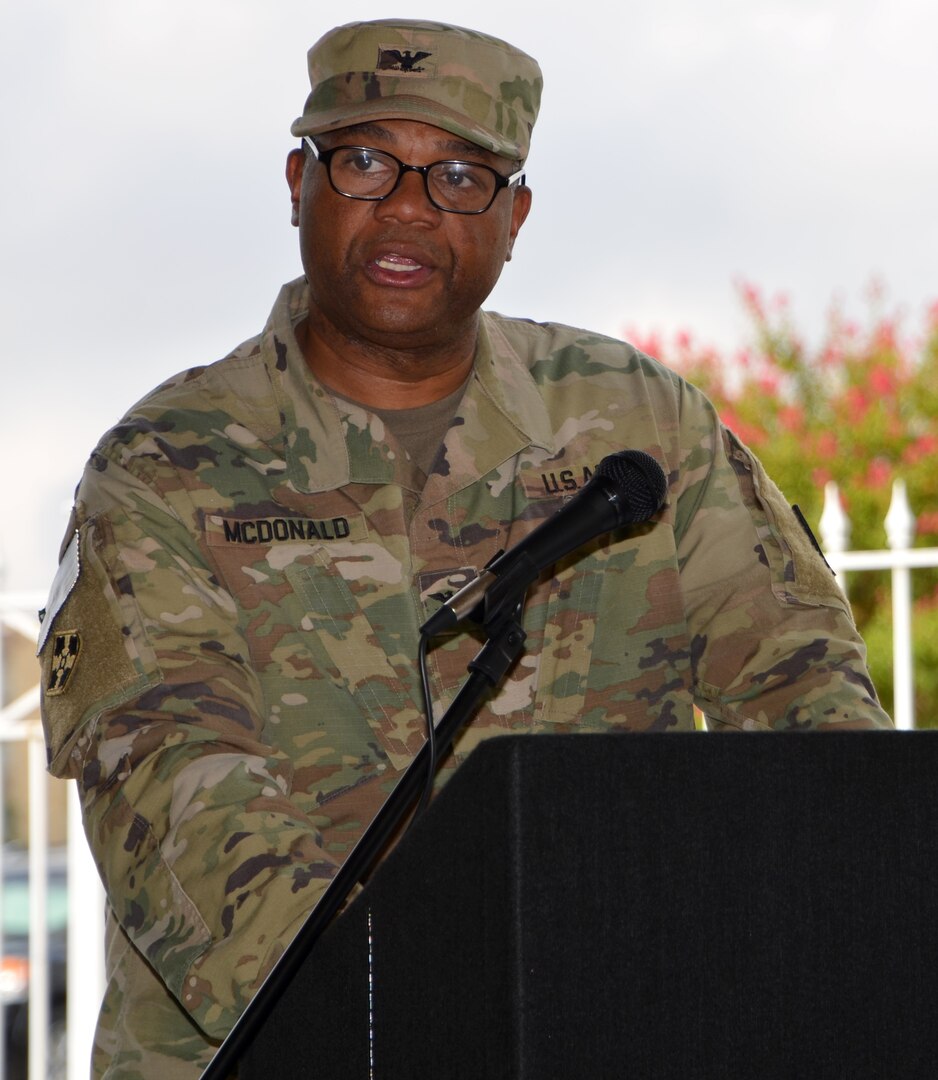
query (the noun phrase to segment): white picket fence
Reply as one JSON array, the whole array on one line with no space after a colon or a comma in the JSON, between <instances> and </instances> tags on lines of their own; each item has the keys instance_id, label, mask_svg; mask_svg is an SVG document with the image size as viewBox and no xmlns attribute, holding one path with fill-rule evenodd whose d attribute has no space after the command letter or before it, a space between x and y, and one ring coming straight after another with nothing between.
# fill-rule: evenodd
<instances>
[{"instance_id":1,"label":"white picket fence","mask_svg":"<svg viewBox=\"0 0 938 1080\"><path fill-rule=\"evenodd\" d=\"M828 484L820 527L821 541L831 566L849 586L843 574L871 570L891 570L892 580L895 692L893 714L898 728L914 728L914 681L912 635L911 570L938 566L938 548L912 548L915 522L901 480L894 487L892 503L885 524L888 548L872 551L849 551L849 525L835 485ZM69 849L68 1080L86 1080L91 1041L104 983L103 956L103 893L85 842L74 792L69 802L68 845ZM7 743L23 740L28 745L30 882L45 884L48 852L47 785L54 782L45 771L45 750L39 721L39 682L15 700L7 703L3 683L3 657L0 643L0 761ZM33 888L31 899L30 946L31 956L29 1080L46 1080L49 1024L47 965L46 906L42 888ZM39 628L36 613L46 598L30 594L0 594L0 626L34 642ZM0 767L0 806L3 798L3 771ZM0 1080L4 1080L4 1064L0 1053ZM2 912L2 891L0 887L0 916Z\"/></svg>"},{"instance_id":2,"label":"white picket fence","mask_svg":"<svg viewBox=\"0 0 938 1080\"><path fill-rule=\"evenodd\" d=\"M915 728L913 630L911 573L914 568L932 568L938 566L938 548L913 548L916 520L909 504L904 480L897 480L893 486L890 506L884 521L887 549L860 551L849 551L850 524L842 505L837 485L831 481L826 485L823 512L819 523L822 545L831 568L841 576L842 583L849 596L849 580L842 576L849 571L891 570L894 689L892 715L897 728L907 730Z\"/></svg>"}]
</instances>

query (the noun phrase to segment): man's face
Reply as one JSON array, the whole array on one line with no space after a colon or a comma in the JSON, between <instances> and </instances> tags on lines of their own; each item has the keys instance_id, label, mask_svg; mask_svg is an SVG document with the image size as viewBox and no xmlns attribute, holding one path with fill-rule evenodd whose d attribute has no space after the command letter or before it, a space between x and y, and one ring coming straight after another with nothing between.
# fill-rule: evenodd
<instances>
[{"instance_id":1,"label":"man's face","mask_svg":"<svg viewBox=\"0 0 938 1080\"><path fill-rule=\"evenodd\" d=\"M290 154L286 170L294 207L294 223L299 226L302 263L309 283L310 319L314 331L392 350L447 348L469 332L474 335L478 310L494 286L531 203L529 189L500 190L489 210L473 216L440 211L428 199L422 175L406 172L396 190L381 202L347 198L332 190L324 165L299 149ZM507 177L516 164L430 125L414 121L386 120L343 129L315 138L322 150L342 145L364 146L389 152L407 164L422 165L445 159L471 160L490 165Z\"/></svg>"}]
</instances>

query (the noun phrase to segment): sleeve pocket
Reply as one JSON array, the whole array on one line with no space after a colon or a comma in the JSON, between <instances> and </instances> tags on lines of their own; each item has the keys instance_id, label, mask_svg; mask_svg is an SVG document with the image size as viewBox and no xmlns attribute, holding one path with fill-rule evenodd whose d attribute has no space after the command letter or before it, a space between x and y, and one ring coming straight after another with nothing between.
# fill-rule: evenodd
<instances>
[{"instance_id":1,"label":"sleeve pocket","mask_svg":"<svg viewBox=\"0 0 938 1080\"><path fill-rule=\"evenodd\" d=\"M94 519L81 527L74 541L74 578L65 596L44 617L40 649L42 713L50 772L59 777L79 777L83 755L83 731L105 710L119 704L159 681L161 676L152 647L147 639L133 594L109 575L100 554L110 540L110 530L104 519Z\"/></svg>"}]
</instances>

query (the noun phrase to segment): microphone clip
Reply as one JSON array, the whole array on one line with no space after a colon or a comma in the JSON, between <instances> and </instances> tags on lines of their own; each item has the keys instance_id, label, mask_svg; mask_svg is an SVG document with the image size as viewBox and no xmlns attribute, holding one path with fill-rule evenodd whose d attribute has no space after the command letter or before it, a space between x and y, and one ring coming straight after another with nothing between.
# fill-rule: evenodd
<instances>
[{"instance_id":1,"label":"microphone clip","mask_svg":"<svg viewBox=\"0 0 938 1080\"><path fill-rule=\"evenodd\" d=\"M466 621L482 626L490 637L506 619L520 620L525 595L529 584L539 574L536 565L524 554L513 560L507 560L504 572L500 574L497 569L506 552L502 548L486 564L476 578L466 584L424 622L420 629L421 635L431 638Z\"/></svg>"}]
</instances>

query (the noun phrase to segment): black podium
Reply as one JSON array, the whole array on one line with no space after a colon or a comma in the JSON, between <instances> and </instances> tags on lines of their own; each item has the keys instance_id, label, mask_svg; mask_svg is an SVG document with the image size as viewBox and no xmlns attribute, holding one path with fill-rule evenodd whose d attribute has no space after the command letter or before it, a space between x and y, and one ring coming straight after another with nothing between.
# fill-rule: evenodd
<instances>
[{"instance_id":1,"label":"black podium","mask_svg":"<svg viewBox=\"0 0 938 1080\"><path fill-rule=\"evenodd\" d=\"M408 1080L431 1078L571 1080L582 1077L689 1078L700 1077L800 1078L935 1077L938 1071L938 737L923 732L784 735L602 735L511 737L490 740L475 752L346 912L328 928L242 1060L238 1078Z\"/></svg>"}]
</instances>

